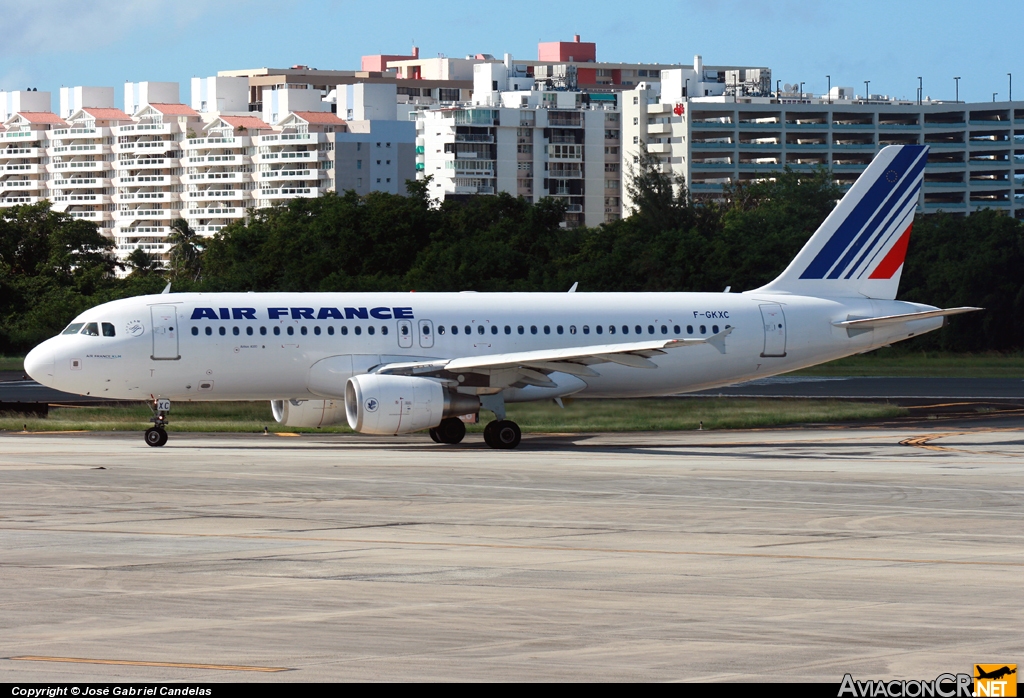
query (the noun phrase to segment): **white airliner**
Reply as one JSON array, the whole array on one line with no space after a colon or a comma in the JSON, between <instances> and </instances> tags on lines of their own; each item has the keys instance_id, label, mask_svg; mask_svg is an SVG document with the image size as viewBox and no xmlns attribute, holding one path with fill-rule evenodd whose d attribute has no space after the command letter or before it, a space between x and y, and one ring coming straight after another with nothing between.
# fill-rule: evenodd
<instances>
[{"instance_id":1,"label":"white airliner","mask_svg":"<svg viewBox=\"0 0 1024 698\"><path fill-rule=\"evenodd\" d=\"M493 448L516 448L522 433L506 416L505 403L553 399L664 396L728 385L786 372L867 351L942 327L947 316L977 308L942 309L895 300L927 157L925 146L891 146L883 149L781 275L762 288L741 293L171 293L113 301L83 312L62 333L33 349L24 362L28 374L46 386L78 394L149 401L154 411L154 426L145 432L150 446L164 445L170 401L271 400L274 417L285 426L314 427L344 422L363 434L400 434L429 429L434 442L459 443L465 434L464 417L485 410L495 415L483 434Z\"/></svg>"}]
</instances>

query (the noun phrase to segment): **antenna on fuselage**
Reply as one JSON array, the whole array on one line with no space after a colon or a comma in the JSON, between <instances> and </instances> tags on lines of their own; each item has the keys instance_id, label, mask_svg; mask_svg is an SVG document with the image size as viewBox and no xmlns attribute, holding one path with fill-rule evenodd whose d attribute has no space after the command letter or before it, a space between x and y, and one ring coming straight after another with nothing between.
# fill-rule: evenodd
<instances>
[{"instance_id":1,"label":"antenna on fuselage","mask_svg":"<svg viewBox=\"0 0 1024 698\"><path fill-rule=\"evenodd\" d=\"M171 282L168 282L168 283L165 287L161 293L161 295L164 294L169 294L171 289Z\"/></svg>"},{"instance_id":2,"label":"antenna on fuselage","mask_svg":"<svg viewBox=\"0 0 1024 698\"><path fill-rule=\"evenodd\" d=\"M575 282L574 282L570 289L569 288L568 293L572 293L576 292L578 285L579 281Z\"/></svg>"}]
</instances>

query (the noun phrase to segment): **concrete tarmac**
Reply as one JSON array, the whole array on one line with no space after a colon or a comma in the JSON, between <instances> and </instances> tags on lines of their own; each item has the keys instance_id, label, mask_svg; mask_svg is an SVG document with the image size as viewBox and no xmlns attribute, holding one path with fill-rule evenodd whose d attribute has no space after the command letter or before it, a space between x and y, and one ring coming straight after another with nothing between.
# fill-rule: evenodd
<instances>
[{"instance_id":1,"label":"concrete tarmac","mask_svg":"<svg viewBox=\"0 0 1024 698\"><path fill-rule=\"evenodd\" d=\"M399 438L174 434L164 449L147 448L140 434L1 434L0 448L0 681L661 680L839 681L847 671L857 679L931 679L942 672L969 672L973 662L1019 662L1024 656L1024 419L1004 417L987 421L899 423L870 427L637 434L527 436L517 452L492 451L474 434L458 447L437 446L421 435Z\"/></svg>"}]
</instances>

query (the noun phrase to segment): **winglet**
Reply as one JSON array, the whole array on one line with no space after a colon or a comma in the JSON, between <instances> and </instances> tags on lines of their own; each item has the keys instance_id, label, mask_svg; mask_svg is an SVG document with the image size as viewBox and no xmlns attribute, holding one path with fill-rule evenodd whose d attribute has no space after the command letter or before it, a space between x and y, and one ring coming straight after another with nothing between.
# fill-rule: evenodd
<instances>
[{"instance_id":1,"label":"winglet","mask_svg":"<svg viewBox=\"0 0 1024 698\"><path fill-rule=\"evenodd\" d=\"M168 282L168 283L165 287L161 293L161 295L164 294L169 294L171 289L171 282Z\"/></svg>"},{"instance_id":2,"label":"winglet","mask_svg":"<svg viewBox=\"0 0 1024 698\"><path fill-rule=\"evenodd\" d=\"M575 293L577 289L579 282L577 281L578 282L574 282L570 289L569 288L568 293Z\"/></svg>"},{"instance_id":3,"label":"winglet","mask_svg":"<svg viewBox=\"0 0 1024 698\"><path fill-rule=\"evenodd\" d=\"M707 338L706 343L711 345L718 349L721 354L726 354L725 337L733 331L734 327L727 327L722 331Z\"/></svg>"}]
</instances>

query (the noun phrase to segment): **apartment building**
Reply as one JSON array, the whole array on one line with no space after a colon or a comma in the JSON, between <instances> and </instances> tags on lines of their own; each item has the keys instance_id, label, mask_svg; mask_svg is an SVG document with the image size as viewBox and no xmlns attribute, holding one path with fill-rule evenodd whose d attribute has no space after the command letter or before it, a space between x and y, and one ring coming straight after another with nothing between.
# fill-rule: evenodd
<instances>
[{"instance_id":1,"label":"apartment building","mask_svg":"<svg viewBox=\"0 0 1024 698\"><path fill-rule=\"evenodd\" d=\"M825 166L843 187L850 187L881 147L898 144L922 144L931 147L918 210L964 214L990 207L1024 219L1024 102L963 103L923 100L897 100L878 95L858 98L851 87L836 87L831 95L758 98L740 95L687 99L676 86L673 93L664 81L659 87L645 86L626 94L624 112L627 163L636 160L640 141L662 162L662 171L683 176L694 197L718 197L726 184L762 179L783 168L806 171Z\"/></svg>"},{"instance_id":2,"label":"apartment building","mask_svg":"<svg viewBox=\"0 0 1024 698\"><path fill-rule=\"evenodd\" d=\"M56 124L49 130L47 152L48 195L56 211L64 212L73 217L93 221L105 236L114 239L114 174L113 163L114 127L132 122L131 116L114 107L84 107L71 113L64 124ZM113 102L113 92L111 88L108 101Z\"/></svg>"},{"instance_id":3,"label":"apartment building","mask_svg":"<svg viewBox=\"0 0 1024 698\"><path fill-rule=\"evenodd\" d=\"M183 215L182 157L184 141L197 136L203 126L199 114L188 106L182 104L146 103L133 116L133 122L113 127L115 141L113 145L115 178L114 187L115 248L119 257L125 257L137 248L165 260L171 246L167 242L171 222Z\"/></svg>"},{"instance_id":4,"label":"apartment building","mask_svg":"<svg viewBox=\"0 0 1024 698\"><path fill-rule=\"evenodd\" d=\"M50 128L67 126L58 116L50 112L17 111L3 122L3 132L0 136L0 208L26 204L35 204L48 197L47 180L47 148Z\"/></svg>"},{"instance_id":5,"label":"apartment building","mask_svg":"<svg viewBox=\"0 0 1024 698\"><path fill-rule=\"evenodd\" d=\"M263 208L294 198L314 198L329 191L335 191L335 135L345 130L345 122L330 112L297 111L289 113L275 124L275 132L254 137L256 150L253 156L256 178L254 196L256 207Z\"/></svg>"},{"instance_id":6,"label":"apartment building","mask_svg":"<svg viewBox=\"0 0 1024 698\"><path fill-rule=\"evenodd\" d=\"M254 138L270 132L272 128L256 116L220 116L204 126L201 135L184 140L183 149L181 183L183 187L182 198L184 205L182 215L195 233L205 236L214 234L233 221L244 218L247 210L256 206L254 194L255 182L253 157L256 149Z\"/></svg>"}]
</instances>

